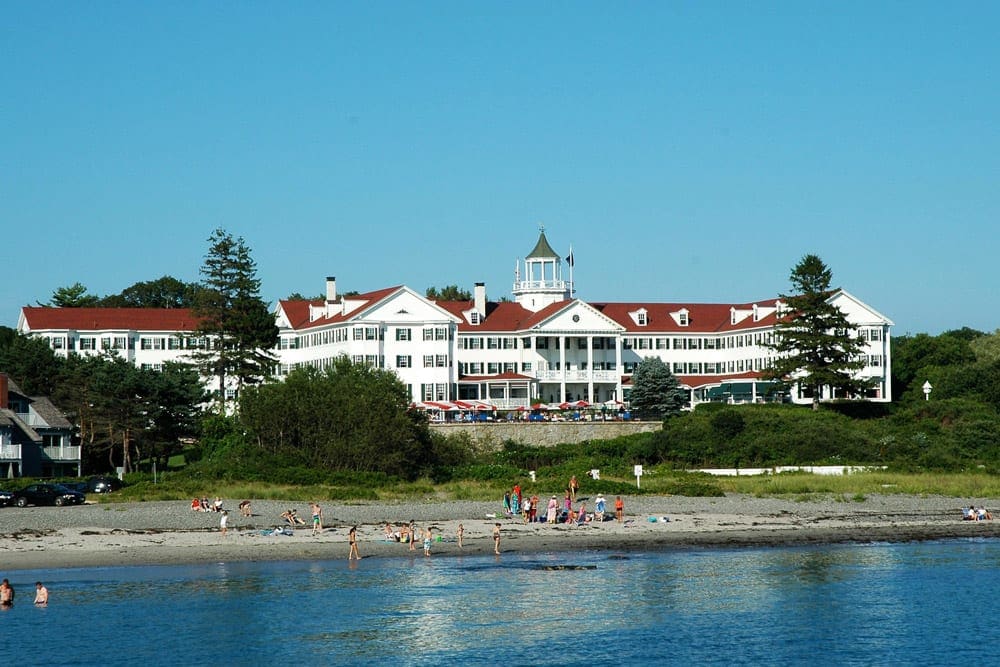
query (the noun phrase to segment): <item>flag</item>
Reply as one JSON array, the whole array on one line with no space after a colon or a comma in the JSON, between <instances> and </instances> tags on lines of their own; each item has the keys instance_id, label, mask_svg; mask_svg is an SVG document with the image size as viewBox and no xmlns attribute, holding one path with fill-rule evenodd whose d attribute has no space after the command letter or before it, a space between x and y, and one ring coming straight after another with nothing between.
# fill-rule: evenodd
<instances>
[{"instance_id":1,"label":"flag","mask_svg":"<svg viewBox=\"0 0 1000 667\"><path fill-rule=\"evenodd\" d=\"M574 257L573 250L571 249L569 254L566 258L566 262L567 261L569 266L572 267L574 266Z\"/></svg>"}]
</instances>

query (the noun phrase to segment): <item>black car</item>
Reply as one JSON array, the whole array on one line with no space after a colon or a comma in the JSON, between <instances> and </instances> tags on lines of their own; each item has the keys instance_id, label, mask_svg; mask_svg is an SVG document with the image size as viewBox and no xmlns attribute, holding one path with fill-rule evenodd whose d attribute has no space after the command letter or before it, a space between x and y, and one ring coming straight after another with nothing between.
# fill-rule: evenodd
<instances>
[{"instance_id":1,"label":"black car","mask_svg":"<svg viewBox=\"0 0 1000 667\"><path fill-rule=\"evenodd\" d=\"M12 492L4 490L0 490L0 506L5 506L9 505L12 499L14 494Z\"/></svg>"},{"instance_id":2,"label":"black car","mask_svg":"<svg viewBox=\"0 0 1000 667\"><path fill-rule=\"evenodd\" d=\"M120 479L113 477L99 476L95 476L87 479L87 491L91 493L108 493L119 490L124 486Z\"/></svg>"},{"instance_id":3,"label":"black car","mask_svg":"<svg viewBox=\"0 0 1000 667\"><path fill-rule=\"evenodd\" d=\"M30 485L13 494L12 503L19 507L24 507L29 504L38 505L55 505L60 506L70 504L82 504L85 500L85 495L57 484L48 484L40 483Z\"/></svg>"}]
</instances>

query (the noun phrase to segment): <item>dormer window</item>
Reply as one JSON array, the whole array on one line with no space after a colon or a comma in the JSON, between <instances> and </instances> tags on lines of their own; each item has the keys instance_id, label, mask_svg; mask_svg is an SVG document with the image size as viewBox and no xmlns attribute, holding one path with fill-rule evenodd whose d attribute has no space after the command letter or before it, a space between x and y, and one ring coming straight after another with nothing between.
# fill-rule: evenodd
<instances>
[{"instance_id":1,"label":"dormer window","mask_svg":"<svg viewBox=\"0 0 1000 667\"><path fill-rule=\"evenodd\" d=\"M690 323L689 316L689 311L685 308L683 308L674 314L675 319L679 326L687 327Z\"/></svg>"},{"instance_id":2,"label":"dormer window","mask_svg":"<svg viewBox=\"0 0 1000 667\"><path fill-rule=\"evenodd\" d=\"M480 324L480 313L476 311L470 312L469 318L470 324L475 325Z\"/></svg>"},{"instance_id":3,"label":"dormer window","mask_svg":"<svg viewBox=\"0 0 1000 667\"><path fill-rule=\"evenodd\" d=\"M637 315L637 324L640 326L647 326L647 314L640 311Z\"/></svg>"}]
</instances>

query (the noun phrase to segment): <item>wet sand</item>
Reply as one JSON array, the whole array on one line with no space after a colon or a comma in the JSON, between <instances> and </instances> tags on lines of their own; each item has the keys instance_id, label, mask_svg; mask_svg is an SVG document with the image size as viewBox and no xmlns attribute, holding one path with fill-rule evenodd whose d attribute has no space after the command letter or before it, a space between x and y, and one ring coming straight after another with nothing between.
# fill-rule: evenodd
<instances>
[{"instance_id":1,"label":"wet sand","mask_svg":"<svg viewBox=\"0 0 1000 667\"><path fill-rule=\"evenodd\" d=\"M273 501L254 502L251 518L230 511L228 535L220 535L219 514L192 512L184 502L89 504L81 507L0 509L0 574L21 569L274 560L347 559L349 527L356 524L362 558L424 557L420 542L412 552L408 545L383 539L384 523L415 520L419 528L430 527L434 535L431 558L493 553L492 528L499 521L502 529L501 553L522 553L589 550L628 551L691 548L730 548L850 542L890 542L960 538L1000 537L1000 521L963 522L960 508L971 504L991 506L990 500L881 495L859 501L825 497L806 501L730 496L723 498L639 497L626 500L626 522L607 521L578 525L527 523L518 518L495 517L498 508L494 503L455 502L324 504L324 529L314 536L310 527L298 527L292 536L270 534L285 506L294 506L307 519L308 504ZM464 548L459 549L455 535L460 522L465 526ZM235 508L237 500L226 500L227 507Z\"/></svg>"}]
</instances>

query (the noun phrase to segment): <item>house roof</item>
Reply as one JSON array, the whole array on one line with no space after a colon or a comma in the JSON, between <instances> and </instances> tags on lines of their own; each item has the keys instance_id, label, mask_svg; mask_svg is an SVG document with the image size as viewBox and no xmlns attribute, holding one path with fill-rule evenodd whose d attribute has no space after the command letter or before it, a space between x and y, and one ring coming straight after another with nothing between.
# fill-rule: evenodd
<instances>
[{"instance_id":1,"label":"house roof","mask_svg":"<svg viewBox=\"0 0 1000 667\"><path fill-rule=\"evenodd\" d=\"M356 295L344 296L339 297L337 303L341 303L345 300L363 302L361 306L353 309L345 315L340 311L329 317L323 317L310 321L310 307L320 308L327 303L323 300L279 300L279 305L293 330L347 321L356 316L358 312L366 309L404 288L404 286L400 285Z\"/></svg>"},{"instance_id":2,"label":"house roof","mask_svg":"<svg viewBox=\"0 0 1000 667\"><path fill-rule=\"evenodd\" d=\"M56 330L70 329L77 330L125 330L148 331L190 331L197 328L197 319L192 314L190 309L182 308L171 309L157 308L61 308L24 306L22 310L22 317L29 331Z\"/></svg>"},{"instance_id":3,"label":"house roof","mask_svg":"<svg viewBox=\"0 0 1000 667\"><path fill-rule=\"evenodd\" d=\"M31 407L44 422L48 428L71 429L72 425L62 412L53 404L49 398L38 396L29 396L22 391L15 381L8 378L8 392L11 394L16 394L28 400Z\"/></svg>"}]
</instances>

